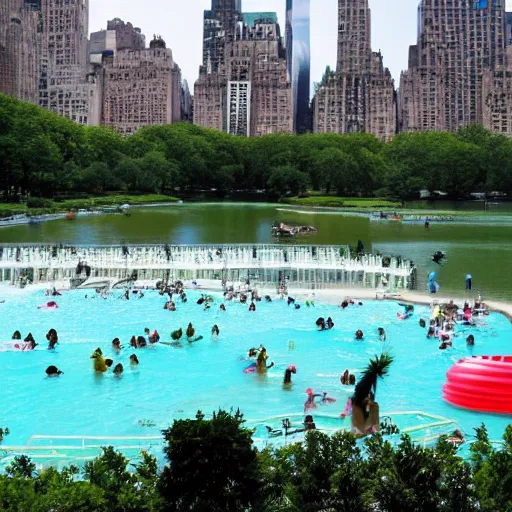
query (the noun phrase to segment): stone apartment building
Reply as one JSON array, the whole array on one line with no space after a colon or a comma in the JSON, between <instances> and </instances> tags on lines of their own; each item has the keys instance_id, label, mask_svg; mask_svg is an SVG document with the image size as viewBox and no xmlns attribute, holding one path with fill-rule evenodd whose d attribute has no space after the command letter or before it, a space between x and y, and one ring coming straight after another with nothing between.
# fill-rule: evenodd
<instances>
[{"instance_id":1,"label":"stone apartment building","mask_svg":"<svg viewBox=\"0 0 512 512\"><path fill-rule=\"evenodd\" d=\"M417 44L409 48L409 68L401 74L399 97L400 130L407 132L434 130L453 131L476 122L495 131L512 134L510 105L511 79L510 58L507 54L507 45L511 32L505 11L505 0L422 0L418 8L419 31Z\"/></svg>"},{"instance_id":2,"label":"stone apartment building","mask_svg":"<svg viewBox=\"0 0 512 512\"><path fill-rule=\"evenodd\" d=\"M40 6L37 1L15 0L1 0L0 5L0 92L13 96L28 102L37 103L39 95L38 91L40 44L40 35L38 31L38 26L40 14Z\"/></svg>"},{"instance_id":3,"label":"stone apartment building","mask_svg":"<svg viewBox=\"0 0 512 512\"><path fill-rule=\"evenodd\" d=\"M167 48L164 40L158 36L151 41L149 49L126 49L117 51L116 55L105 62L104 124L114 128L123 135L133 134L143 126L168 124L181 118L181 109L179 95L179 79L181 74L177 72L171 50Z\"/></svg>"},{"instance_id":4,"label":"stone apartment building","mask_svg":"<svg viewBox=\"0 0 512 512\"><path fill-rule=\"evenodd\" d=\"M380 139L388 141L397 133L397 109L394 82L388 69L384 67L382 55L371 50L371 14L367 0L339 0L337 68L335 72L328 69L317 88L313 103L313 132L318 133L337 133L344 134L362 132L372 133Z\"/></svg>"},{"instance_id":5,"label":"stone apartment building","mask_svg":"<svg viewBox=\"0 0 512 512\"><path fill-rule=\"evenodd\" d=\"M199 125L242 136L257 136L274 133L291 133L293 129L293 115L291 85L287 72L286 55L275 13L248 13L242 14L240 2L234 0L227 6L228 0L213 2L211 11L205 11L205 19L203 63L200 69L200 78L195 82L194 95L194 123ZM223 10L218 11L220 4Z\"/></svg>"}]
</instances>

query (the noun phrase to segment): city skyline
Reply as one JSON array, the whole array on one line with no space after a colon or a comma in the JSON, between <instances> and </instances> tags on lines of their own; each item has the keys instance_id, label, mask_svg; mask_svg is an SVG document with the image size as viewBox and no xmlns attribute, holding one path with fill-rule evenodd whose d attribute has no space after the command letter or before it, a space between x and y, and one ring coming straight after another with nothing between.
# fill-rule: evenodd
<instances>
[{"instance_id":1,"label":"city skyline","mask_svg":"<svg viewBox=\"0 0 512 512\"><path fill-rule=\"evenodd\" d=\"M119 17L142 29L149 39L155 34L159 34L166 40L182 70L183 76L191 86L197 78L202 59L203 11L211 8L211 0L195 0L184 6L176 0L147 0L144 5L144 9L140 9L140 3L133 0L111 0L107 3L96 0L90 0L90 31L97 31L105 28L107 20ZM369 0L374 21L372 25L372 46L376 51L381 50L387 66L391 71L397 85L402 71L407 68L409 46L415 43L417 35L417 2L410 0L390 0L385 4L378 0ZM338 0L312 0L311 6L311 85L320 81L327 65L334 69L336 65L337 51L337 24ZM286 23L286 0L242 0L243 12L260 11L273 11L277 13L283 36ZM161 14L155 16L155 11ZM165 17L162 13L170 14Z\"/></svg>"}]
</instances>

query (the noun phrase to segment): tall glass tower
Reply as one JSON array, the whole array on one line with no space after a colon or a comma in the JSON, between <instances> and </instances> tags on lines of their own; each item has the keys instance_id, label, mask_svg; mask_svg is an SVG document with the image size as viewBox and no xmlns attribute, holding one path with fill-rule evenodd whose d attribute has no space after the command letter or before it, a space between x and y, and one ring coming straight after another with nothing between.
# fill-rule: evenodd
<instances>
[{"instance_id":1,"label":"tall glass tower","mask_svg":"<svg viewBox=\"0 0 512 512\"><path fill-rule=\"evenodd\" d=\"M303 133L310 130L310 114L309 110L310 90L310 0L287 0L286 25L287 62L288 72L292 85L294 116L294 132Z\"/></svg>"}]
</instances>

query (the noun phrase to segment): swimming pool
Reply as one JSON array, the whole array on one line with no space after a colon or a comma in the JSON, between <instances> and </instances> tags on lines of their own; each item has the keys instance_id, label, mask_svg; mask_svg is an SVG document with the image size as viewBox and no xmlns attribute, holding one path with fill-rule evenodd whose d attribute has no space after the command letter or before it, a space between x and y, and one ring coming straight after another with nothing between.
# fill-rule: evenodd
<instances>
[{"instance_id":1,"label":"swimming pool","mask_svg":"<svg viewBox=\"0 0 512 512\"><path fill-rule=\"evenodd\" d=\"M494 313L485 319L486 326L467 328L463 336L455 339L453 350L439 351L437 341L427 340L418 323L420 316L429 317L428 307L417 307L413 319L400 321L395 314L403 309L394 302L365 302L363 306L352 306L343 311L335 306L318 304L297 310L278 299L269 304L260 301L255 312L249 312L247 304L227 303L227 311L219 310L221 296L208 312L195 303L200 293L190 291L188 304L177 303L177 312L162 309L166 299L149 290L142 299L122 300L123 291L118 290L107 299L93 298L91 291L73 291L56 298L59 308L55 310L38 310L37 306L48 301L41 290L11 297L1 306L0 341L7 341L18 328L24 337L30 331L39 345L34 352L1 352L2 391L0 395L1 427L9 427L11 434L4 439L3 445L25 445L31 436L67 436L156 437L177 418L194 416L198 410L209 413L218 408L240 408L248 421L255 423L264 418L302 413L306 388L329 392L338 401L312 412L340 414L353 388L340 385L339 376L347 368L357 374L373 355L388 347L395 357L389 376L378 384L377 398L382 412L419 410L455 420L467 436L484 421L492 439L500 439L510 417L478 414L454 408L443 401L441 391L447 369L459 359L470 354L464 339L471 332L475 337L474 355L510 354L511 323L503 316ZM130 369L129 356L135 351L127 346L131 335L144 335L144 328L158 329L163 341L171 341L170 332L180 327L184 330L190 321L204 340L178 348L160 344L136 351L140 364L136 370ZM264 376L242 373L248 362L240 360L249 348L265 345L276 366ZM95 374L90 356L96 347L101 347L105 356L123 364L126 369L120 378L111 374ZM282 384L284 369L294 363L298 369L291 390L284 390ZM45 334L51 327L59 332L59 345L55 351L47 351ZM320 316L334 318L335 329L318 333L314 322ZM46 378L45 369L53 364L65 373L58 378ZM110 341L118 336L125 346L119 355L113 352ZM384 344L378 341L377 327L385 328L388 341ZM363 342L354 342L354 332L361 328L365 335ZM214 324L220 327L220 336L215 340L209 335ZM49 438L41 441L46 444L62 444L62 440Z\"/></svg>"}]
</instances>

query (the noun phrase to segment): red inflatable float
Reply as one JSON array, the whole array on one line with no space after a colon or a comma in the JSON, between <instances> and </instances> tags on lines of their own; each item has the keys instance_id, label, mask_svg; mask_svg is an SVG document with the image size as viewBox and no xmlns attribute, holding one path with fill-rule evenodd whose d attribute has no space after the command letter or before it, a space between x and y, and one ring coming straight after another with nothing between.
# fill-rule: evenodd
<instances>
[{"instance_id":1,"label":"red inflatable float","mask_svg":"<svg viewBox=\"0 0 512 512\"><path fill-rule=\"evenodd\" d=\"M443 388L443 396L446 401L453 405L474 411L505 414L512 414L512 356L480 356L461 360L451 367L447 374L447 382Z\"/></svg>"}]
</instances>

